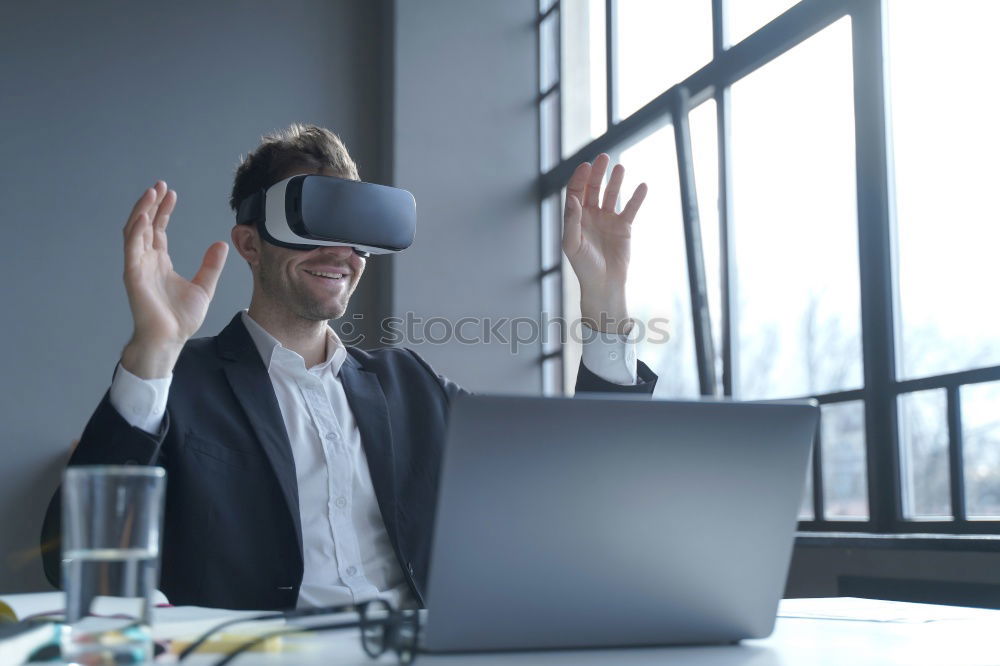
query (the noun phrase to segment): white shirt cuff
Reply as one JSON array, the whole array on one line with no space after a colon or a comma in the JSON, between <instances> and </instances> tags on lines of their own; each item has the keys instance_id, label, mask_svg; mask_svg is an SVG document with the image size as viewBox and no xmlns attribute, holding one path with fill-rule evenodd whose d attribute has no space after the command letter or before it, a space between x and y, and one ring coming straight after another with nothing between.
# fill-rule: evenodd
<instances>
[{"instance_id":1,"label":"white shirt cuff","mask_svg":"<svg viewBox=\"0 0 1000 666\"><path fill-rule=\"evenodd\" d=\"M109 395L110 403L129 425L139 428L151 434L158 432L166 411L167 399L172 378L172 374L164 378L148 379L139 378L122 367L119 362L115 372Z\"/></svg>"},{"instance_id":2,"label":"white shirt cuff","mask_svg":"<svg viewBox=\"0 0 1000 666\"><path fill-rule=\"evenodd\" d=\"M635 385L637 381L636 341L634 337L637 327L633 326L631 331L626 335L599 332L584 324L586 328L582 349L582 362L592 373L609 382L621 385Z\"/></svg>"}]
</instances>

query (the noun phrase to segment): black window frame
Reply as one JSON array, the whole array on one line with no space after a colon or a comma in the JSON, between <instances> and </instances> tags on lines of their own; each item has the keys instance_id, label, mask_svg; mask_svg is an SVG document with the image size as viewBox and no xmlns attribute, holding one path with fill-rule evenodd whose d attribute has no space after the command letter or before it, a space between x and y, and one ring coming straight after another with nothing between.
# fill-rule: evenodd
<instances>
[{"instance_id":1,"label":"black window frame","mask_svg":"<svg viewBox=\"0 0 1000 666\"><path fill-rule=\"evenodd\" d=\"M913 379L897 377L897 323L894 198L886 57L886 0L802 0L735 45L728 45L724 17L728 0L712 0L713 60L624 119L615 120L615 0L605 0L607 76L607 131L564 159L558 129L554 138L558 147L555 167L540 172L537 196L542 210L542 249L558 246L560 218L550 210L576 165L603 152L613 153L652 128L669 121L674 128L697 365L701 395L733 396L733 377L738 358L732 342L734 321L731 220L730 125L730 86L847 15L851 17L857 195L857 210L863 375L863 388L809 396L824 404L861 401L864 406L869 520L827 520L824 505L822 442L817 438L811 470L814 519L799 521L800 531L832 533L1000 535L1000 520L969 519L966 510L962 441L961 386L1000 380L1000 365ZM903 511L898 396L928 389L944 389L947 395L948 465L952 519L906 518ZM692 161L687 112L710 98L715 100L717 115L722 338L721 342L722 376L717 379ZM562 313L561 282L564 263L543 250L541 272L543 311ZM539 57L545 47L556 49L556 83L539 94L538 103L559 92L561 75L560 46L543 44L541 22L559 16L561 0L541 0L538 14ZM546 393L564 393L562 345L542 349L543 386ZM545 150L543 129L539 149Z\"/></svg>"}]
</instances>

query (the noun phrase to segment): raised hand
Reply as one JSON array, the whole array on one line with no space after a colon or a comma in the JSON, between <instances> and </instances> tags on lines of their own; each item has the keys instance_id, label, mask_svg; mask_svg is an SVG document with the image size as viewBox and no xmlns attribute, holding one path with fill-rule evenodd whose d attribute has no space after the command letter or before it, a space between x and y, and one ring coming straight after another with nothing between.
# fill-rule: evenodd
<instances>
[{"instance_id":1,"label":"raised hand","mask_svg":"<svg viewBox=\"0 0 1000 666\"><path fill-rule=\"evenodd\" d=\"M168 252L166 229L178 196L161 180L154 187L147 190L136 203L123 230L125 263L124 280L134 323L134 333L122 354L122 365L132 373L144 378L164 377L170 373L183 345L201 327L228 253L228 245L223 242L215 242L206 250L201 267L190 282L174 272Z\"/></svg>"},{"instance_id":2,"label":"raised hand","mask_svg":"<svg viewBox=\"0 0 1000 666\"><path fill-rule=\"evenodd\" d=\"M625 284L630 255L631 225L648 191L645 182L638 186L620 214L615 211L625 171L620 163L613 168L602 202L600 198L600 190L610 159L608 155L601 153L592 164L584 163L577 167L567 186L562 245L580 283L581 291L581 314L586 321L606 331L626 331L629 325L625 294Z\"/></svg>"}]
</instances>

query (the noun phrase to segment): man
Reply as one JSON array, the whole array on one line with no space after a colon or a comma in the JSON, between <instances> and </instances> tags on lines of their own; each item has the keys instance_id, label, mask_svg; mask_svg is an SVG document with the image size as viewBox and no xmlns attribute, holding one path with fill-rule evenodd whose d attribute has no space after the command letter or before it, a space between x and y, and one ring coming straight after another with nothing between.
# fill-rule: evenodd
<instances>
[{"instance_id":1,"label":"man","mask_svg":"<svg viewBox=\"0 0 1000 666\"><path fill-rule=\"evenodd\" d=\"M160 587L174 604L263 609L348 604L379 596L400 604L423 604L443 438L450 400L463 389L435 373L416 353L399 347L368 352L342 344L327 323L343 315L365 268L365 259L351 247L285 248L264 241L253 224L236 224L231 231L232 244L251 269L254 284L250 304L215 338L189 339L202 324L228 253L225 242L211 245L191 282L174 273L168 253L166 229L177 195L160 181L141 196L124 226L125 282L135 329L123 351L111 387L90 420L68 464L161 464L168 474ZM584 320L613 332L630 328L624 293L631 225L647 187L640 185L620 215L614 209L625 170L614 167L601 205L598 194L610 158L601 154L593 164L581 164L568 183L563 247L580 281ZM265 139L238 167L230 201L234 211L246 197L294 174L318 174L359 180L356 167L338 137L325 128L295 125ZM629 341L597 338L586 344L576 390L652 392L656 376L636 359ZM58 492L46 517L42 541L58 538ZM58 581L58 552L48 552L45 564L50 581Z\"/></svg>"}]
</instances>

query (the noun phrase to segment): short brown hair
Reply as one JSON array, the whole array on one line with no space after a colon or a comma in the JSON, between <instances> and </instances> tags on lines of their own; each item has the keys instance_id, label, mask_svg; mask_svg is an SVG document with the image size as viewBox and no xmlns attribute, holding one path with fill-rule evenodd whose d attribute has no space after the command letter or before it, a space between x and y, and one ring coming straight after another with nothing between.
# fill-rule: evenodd
<instances>
[{"instance_id":1,"label":"short brown hair","mask_svg":"<svg viewBox=\"0 0 1000 666\"><path fill-rule=\"evenodd\" d=\"M295 123L284 129L262 137L261 144L243 159L236 171L229 203L235 213L244 198L300 171L328 170L335 176L359 181L358 169L340 138L333 131L314 125L306 125Z\"/></svg>"}]
</instances>

